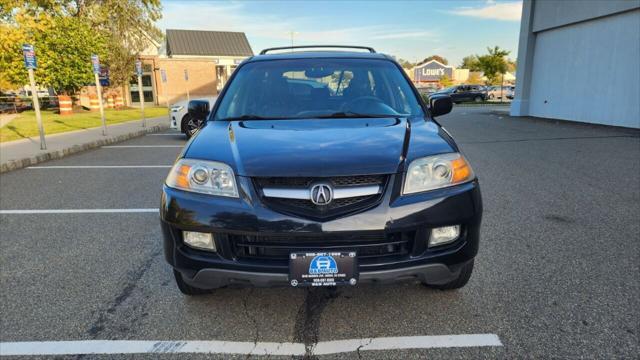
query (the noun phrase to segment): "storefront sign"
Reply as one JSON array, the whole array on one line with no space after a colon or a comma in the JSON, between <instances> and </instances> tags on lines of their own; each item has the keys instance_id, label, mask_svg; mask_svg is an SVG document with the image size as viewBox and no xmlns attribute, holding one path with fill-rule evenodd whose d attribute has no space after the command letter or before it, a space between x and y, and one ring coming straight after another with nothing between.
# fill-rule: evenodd
<instances>
[{"instance_id":1,"label":"storefront sign","mask_svg":"<svg viewBox=\"0 0 640 360\"><path fill-rule=\"evenodd\" d=\"M440 80L440 78L446 75L451 79L453 78L453 67L444 65L434 60L433 60L414 68L414 81L419 82L434 82Z\"/></svg>"},{"instance_id":2,"label":"storefront sign","mask_svg":"<svg viewBox=\"0 0 640 360\"><path fill-rule=\"evenodd\" d=\"M25 67L28 69L36 69L37 67L37 62L35 52L33 45L29 44L23 44L22 48L23 52L24 60Z\"/></svg>"}]
</instances>

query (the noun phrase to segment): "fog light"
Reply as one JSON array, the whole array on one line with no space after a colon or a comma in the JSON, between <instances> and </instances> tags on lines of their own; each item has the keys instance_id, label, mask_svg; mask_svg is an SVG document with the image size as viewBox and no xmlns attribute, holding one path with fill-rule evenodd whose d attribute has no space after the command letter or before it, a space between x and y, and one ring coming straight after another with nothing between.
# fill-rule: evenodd
<instances>
[{"instance_id":1,"label":"fog light","mask_svg":"<svg viewBox=\"0 0 640 360\"><path fill-rule=\"evenodd\" d=\"M437 246L449 243L455 241L459 237L460 233L460 225L453 225L455 226L450 226L435 228L432 229L428 244L429 247Z\"/></svg>"},{"instance_id":2,"label":"fog light","mask_svg":"<svg viewBox=\"0 0 640 360\"><path fill-rule=\"evenodd\" d=\"M183 237L184 243L191 247L201 249L212 251L216 251L214 239L212 233L205 233L197 232L183 231Z\"/></svg>"}]
</instances>

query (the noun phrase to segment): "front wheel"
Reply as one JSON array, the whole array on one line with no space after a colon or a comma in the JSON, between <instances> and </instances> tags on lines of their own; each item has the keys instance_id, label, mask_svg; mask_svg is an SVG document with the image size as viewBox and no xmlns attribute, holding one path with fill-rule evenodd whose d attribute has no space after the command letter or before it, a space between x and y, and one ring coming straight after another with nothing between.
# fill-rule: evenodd
<instances>
[{"instance_id":1,"label":"front wheel","mask_svg":"<svg viewBox=\"0 0 640 360\"><path fill-rule=\"evenodd\" d=\"M445 290L452 290L461 288L465 286L468 282L472 274L474 265L474 261L473 260L463 265L457 278L451 281L444 284L435 285L435 284L424 283L424 285L434 289Z\"/></svg>"},{"instance_id":2,"label":"front wheel","mask_svg":"<svg viewBox=\"0 0 640 360\"><path fill-rule=\"evenodd\" d=\"M182 131L187 137L188 140L190 138L199 130L200 126L200 122L193 118L188 114L186 114L182 119L181 123L181 127Z\"/></svg>"},{"instance_id":3,"label":"front wheel","mask_svg":"<svg viewBox=\"0 0 640 360\"><path fill-rule=\"evenodd\" d=\"M482 101L483 100L482 97L478 96L477 95L474 99L475 102L478 103Z\"/></svg>"}]
</instances>

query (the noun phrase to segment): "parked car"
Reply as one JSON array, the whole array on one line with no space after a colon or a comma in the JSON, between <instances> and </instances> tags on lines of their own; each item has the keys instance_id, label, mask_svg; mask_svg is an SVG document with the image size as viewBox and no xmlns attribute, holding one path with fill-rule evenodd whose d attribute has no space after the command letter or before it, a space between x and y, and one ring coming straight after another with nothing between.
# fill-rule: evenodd
<instances>
[{"instance_id":1,"label":"parked car","mask_svg":"<svg viewBox=\"0 0 640 360\"><path fill-rule=\"evenodd\" d=\"M188 114L188 100L181 100L170 106L170 128L174 129L178 129L189 138L201 127L202 121L194 119ZM202 97L197 99L203 100L208 102L211 108L218 96L213 96L211 97Z\"/></svg>"},{"instance_id":2,"label":"parked car","mask_svg":"<svg viewBox=\"0 0 640 360\"><path fill-rule=\"evenodd\" d=\"M504 98L513 99L514 86L490 86L487 91L488 99L500 99Z\"/></svg>"},{"instance_id":3,"label":"parked car","mask_svg":"<svg viewBox=\"0 0 640 360\"><path fill-rule=\"evenodd\" d=\"M484 86L478 85L456 85L443 89L434 94L441 94L450 96L453 102L457 104L463 102L481 102L487 100L487 93L484 88Z\"/></svg>"},{"instance_id":4,"label":"parked car","mask_svg":"<svg viewBox=\"0 0 640 360\"><path fill-rule=\"evenodd\" d=\"M511 85L507 87L507 93L506 97L511 100L514 99L515 93L515 86L513 85Z\"/></svg>"},{"instance_id":5,"label":"parked car","mask_svg":"<svg viewBox=\"0 0 640 360\"><path fill-rule=\"evenodd\" d=\"M392 282L414 277L427 286L446 290L463 287L471 277L478 248L482 209L480 186L471 167L448 132L433 119L451 111L452 101L448 95L433 95L426 104L394 58L370 51L292 51L300 47L286 48L287 53L270 53L284 48L267 49L241 63L211 110L211 102L199 100L189 102L189 114L196 119L207 119L176 160L162 188L160 214L166 260L171 265L178 288L186 295L200 294L231 284L263 286L289 285L294 287L352 285L369 282Z\"/></svg>"}]
</instances>

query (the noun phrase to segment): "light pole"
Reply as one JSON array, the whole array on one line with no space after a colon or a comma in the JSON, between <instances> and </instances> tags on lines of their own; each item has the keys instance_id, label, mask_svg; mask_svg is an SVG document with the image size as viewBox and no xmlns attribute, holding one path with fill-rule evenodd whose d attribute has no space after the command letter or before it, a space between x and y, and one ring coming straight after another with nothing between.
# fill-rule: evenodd
<instances>
[{"instance_id":1,"label":"light pole","mask_svg":"<svg viewBox=\"0 0 640 360\"><path fill-rule=\"evenodd\" d=\"M146 122L144 110L144 96L142 86L142 61L137 59L136 64L136 71L138 79L138 89L140 105L141 109L142 121L142 127L146 127Z\"/></svg>"}]
</instances>

